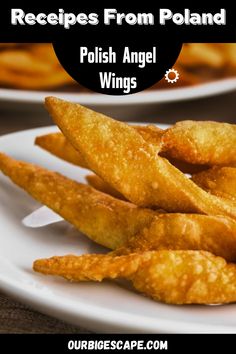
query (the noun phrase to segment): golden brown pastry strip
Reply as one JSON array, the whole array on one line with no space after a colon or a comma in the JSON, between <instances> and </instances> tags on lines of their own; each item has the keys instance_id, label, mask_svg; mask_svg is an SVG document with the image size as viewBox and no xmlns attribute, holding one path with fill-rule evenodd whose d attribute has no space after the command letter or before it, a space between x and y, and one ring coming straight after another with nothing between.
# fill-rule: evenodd
<instances>
[{"instance_id":1,"label":"golden brown pastry strip","mask_svg":"<svg viewBox=\"0 0 236 354\"><path fill-rule=\"evenodd\" d=\"M217 196L235 201L236 199L236 168L230 167L219 167L215 166L215 167L199 173L193 175L192 180L198 185L205 190Z\"/></svg>"},{"instance_id":2,"label":"golden brown pastry strip","mask_svg":"<svg viewBox=\"0 0 236 354\"><path fill-rule=\"evenodd\" d=\"M180 250L204 250L209 251L214 254L223 257L228 261L236 261L236 222L230 218L217 216L209 216L194 214L166 214L168 213L155 216L149 227L146 226L140 233L130 237L127 243L124 247L133 251L141 251L167 249Z\"/></svg>"},{"instance_id":3,"label":"golden brown pastry strip","mask_svg":"<svg viewBox=\"0 0 236 354\"><path fill-rule=\"evenodd\" d=\"M168 129L163 136L163 148L168 157L176 158L194 164L207 165L211 166L213 165L232 166L236 164L236 125L225 123L221 123L209 121L199 122L201 121L181 121Z\"/></svg>"},{"instance_id":4,"label":"golden brown pastry strip","mask_svg":"<svg viewBox=\"0 0 236 354\"><path fill-rule=\"evenodd\" d=\"M52 154L66 161L83 168L88 168L82 154L75 149L61 132L51 133L44 135L36 137L35 144L40 147ZM158 149L163 147L162 138L164 131L157 128L152 126L133 126L148 143L155 145ZM199 172L203 170L208 169L208 166L202 165L191 164L184 161L179 160L168 157L166 152L161 154L168 159L172 165L173 165L183 172L191 174Z\"/></svg>"},{"instance_id":5,"label":"golden brown pastry strip","mask_svg":"<svg viewBox=\"0 0 236 354\"><path fill-rule=\"evenodd\" d=\"M81 153L75 149L65 136L60 132L55 133L51 133L44 135L36 137L35 144L46 150L56 156L66 161L84 168L88 168L87 164ZM156 148L161 149L162 142L161 138L164 131L155 126L150 125L148 126L133 126L145 140L150 143L155 144Z\"/></svg>"},{"instance_id":6,"label":"golden brown pastry strip","mask_svg":"<svg viewBox=\"0 0 236 354\"><path fill-rule=\"evenodd\" d=\"M236 302L236 264L227 264L224 259L203 251L173 251L163 250L158 251L139 253L119 256L111 255L92 255L55 257L48 259L35 260L33 267L35 271L50 275L59 275L71 281L101 281L104 279L111 279L122 278L131 280L135 288L139 291L151 297L157 301L176 304L211 304Z\"/></svg>"},{"instance_id":7,"label":"golden brown pastry strip","mask_svg":"<svg viewBox=\"0 0 236 354\"><path fill-rule=\"evenodd\" d=\"M193 182L206 191L221 198L230 199L235 202L236 198L236 168L232 167L218 167L216 166L209 169L193 174L192 178L191 178ZM98 176L94 174L92 175L87 175L86 179L89 185L96 189L100 191L111 195L119 199L126 200L125 197L114 189L107 183Z\"/></svg>"},{"instance_id":8,"label":"golden brown pastry strip","mask_svg":"<svg viewBox=\"0 0 236 354\"><path fill-rule=\"evenodd\" d=\"M123 200L127 200L124 196L113 188L107 183L98 176L94 174L90 175L87 175L86 178L88 184L97 190L110 195L116 198Z\"/></svg>"},{"instance_id":9,"label":"golden brown pastry strip","mask_svg":"<svg viewBox=\"0 0 236 354\"><path fill-rule=\"evenodd\" d=\"M26 191L34 198L47 206L71 223L78 229L96 242L112 249L122 246L130 236L138 233L147 225L149 225L155 214L154 211L140 208L130 203L116 199L110 196L95 190L92 187L75 182L59 174L25 162L17 161L0 153L0 170L6 175L10 177L13 182Z\"/></svg>"},{"instance_id":10,"label":"golden brown pastry strip","mask_svg":"<svg viewBox=\"0 0 236 354\"><path fill-rule=\"evenodd\" d=\"M35 144L39 146L54 155L66 161L76 165L80 167L87 168L88 168L87 164L83 157L70 143L64 136L61 132L57 132L59 133L51 133L46 135L38 136L35 140Z\"/></svg>"},{"instance_id":11,"label":"golden brown pastry strip","mask_svg":"<svg viewBox=\"0 0 236 354\"><path fill-rule=\"evenodd\" d=\"M58 174L25 162L19 162L0 153L0 170L12 179L12 181L25 190L37 200L46 205L59 214L94 241L113 250L121 247L131 250L154 250L166 248L171 249L203 249L224 257L228 260L236 260L236 221L226 217L184 214L165 214L161 212L140 208L128 202L122 201L97 191L90 187L71 180Z\"/></svg>"}]
</instances>

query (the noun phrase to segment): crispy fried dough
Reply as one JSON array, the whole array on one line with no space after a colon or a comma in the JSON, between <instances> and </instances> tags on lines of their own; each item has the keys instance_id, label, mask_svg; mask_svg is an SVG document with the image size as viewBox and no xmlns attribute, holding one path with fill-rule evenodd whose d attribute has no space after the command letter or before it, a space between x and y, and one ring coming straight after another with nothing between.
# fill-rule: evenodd
<instances>
[{"instance_id":1,"label":"crispy fried dough","mask_svg":"<svg viewBox=\"0 0 236 354\"><path fill-rule=\"evenodd\" d=\"M36 137L35 144L56 156L66 161L84 168L88 168L87 164L82 155L79 151L75 149L61 132L56 133L51 133L44 135ZM154 144L157 148L161 149L162 142L161 138L164 131L157 127L152 125L147 126L134 126L134 130L135 128L139 133L148 142Z\"/></svg>"},{"instance_id":2,"label":"crispy fried dough","mask_svg":"<svg viewBox=\"0 0 236 354\"><path fill-rule=\"evenodd\" d=\"M211 193L215 195L223 198L230 199L236 201L236 168L230 167L212 167L211 169L192 175L192 180L198 185L202 188Z\"/></svg>"},{"instance_id":3,"label":"crispy fried dough","mask_svg":"<svg viewBox=\"0 0 236 354\"><path fill-rule=\"evenodd\" d=\"M136 252L141 251L166 249L179 250L202 250L209 251L214 254L223 257L228 261L236 261L236 222L230 218L217 216L210 216L194 214L176 214L160 214L154 218L149 227L146 226L139 234L130 237L125 247L126 248Z\"/></svg>"},{"instance_id":4,"label":"crispy fried dough","mask_svg":"<svg viewBox=\"0 0 236 354\"><path fill-rule=\"evenodd\" d=\"M81 153L75 149L61 132L56 133L50 133L45 135L39 136L35 139L35 144L40 147L52 154L64 160L80 167L87 168L88 167ZM159 149L164 149L162 138L164 131L155 126L149 125L151 126L133 126L146 141L151 144L155 145ZM184 161L179 160L171 158L168 158L168 153L166 150L162 155L168 159L171 163L173 165L183 172L191 174L199 172L203 170L208 169L208 166L191 164Z\"/></svg>"},{"instance_id":5,"label":"crispy fried dough","mask_svg":"<svg viewBox=\"0 0 236 354\"><path fill-rule=\"evenodd\" d=\"M225 165L232 166L236 164L236 125L225 123L221 123L209 121L205 121L201 122L197 121L181 121L168 129L163 136L163 143L164 149L170 158L171 157L176 158L194 164L200 164L212 166L213 165Z\"/></svg>"},{"instance_id":6,"label":"crispy fried dough","mask_svg":"<svg viewBox=\"0 0 236 354\"><path fill-rule=\"evenodd\" d=\"M71 103L49 96L46 100L46 106L49 112L64 134L70 142L83 156L90 168L110 185L117 190L129 200L138 205L149 207L157 207L172 212L196 212L211 215L225 215L236 218L236 204L211 195L204 191L173 166L165 159L158 155L158 149L153 145L146 142L136 130L124 123L116 121L110 118L79 105Z\"/></svg>"},{"instance_id":7,"label":"crispy fried dough","mask_svg":"<svg viewBox=\"0 0 236 354\"><path fill-rule=\"evenodd\" d=\"M89 185L90 185L97 190L110 195L116 198L123 200L127 200L124 196L113 188L111 186L98 176L94 174L90 175L87 175L86 178L87 181Z\"/></svg>"},{"instance_id":8,"label":"crispy fried dough","mask_svg":"<svg viewBox=\"0 0 236 354\"><path fill-rule=\"evenodd\" d=\"M122 278L130 280L137 290L151 297L157 301L176 304L211 304L236 302L236 264L227 264L223 258L214 256L210 253L202 251L172 251L164 250L158 251L139 253L120 256L108 255L90 255L76 256L72 255L36 260L33 266L34 270L48 275L59 275L71 281L101 281L106 278L111 279Z\"/></svg>"},{"instance_id":9,"label":"crispy fried dough","mask_svg":"<svg viewBox=\"0 0 236 354\"><path fill-rule=\"evenodd\" d=\"M108 254L104 255L100 254L95 254L91 255L84 255L80 257L73 255L69 255L62 257L53 257L49 259L42 259L34 261L34 270L44 274L61 275L69 280L84 281L94 280L95 281L101 281L105 278L110 278L114 279L120 277L130 277L135 273L141 264L143 264L144 257L137 254L133 254L117 257L112 254Z\"/></svg>"},{"instance_id":10,"label":"crispy fried dough","mask_svg":"<svg viewBox=\"0 0 236 354\"><path fill-rule=\"evenodd\" d=\"M93 240L98 243L112 249L123 247L132 250L151 250L167 248L172 249L204 249L224 257L228 260L236 260L236 222L226 217L184 214L164 214L160 212L141 208L127 202L118 200L110 196L97 191L90 187L73 181L54 172L49 171L31 164L14 160L0 153L0 170L12 179L12 181L25 190L36 199L56 212Z\"/></svg>"},{"instance_id":11,"label":"crispy fried dough","mask_svg":"<svg viewBox=\"0 0 236 354\"><path fill-rule=\"evenodd\" d=\"M46 205L72 224L78 229L96 242L109 248L114 249L123 245L131 235L137 234L147 225L149 225L155 214L154 211L140 208L130 203L116 199L98 191L89 186L78 183L58 174L28 163L14 160L1 153L0 156L0 169L5 175L9 176L14 183L28 192L33 198Z\"/></svg>"},{"instance_id":12,"label":"crispy fried dough","mask_svg":"<svg viewBox=\"0 0 236 354\"><path fill-rule=\"evenodd\" d=\"M39 146L54 155L66 161L84 168L88 168L87 164L84 159L82 155L76 150L74 148L61 132L57 132L59 133L51 133L49 134L36 137L35 142L35 144Z\"/></svg>"},{"instance_id":13,"label":"crispy fried dough","mask_svg":"<svg viewBox=\"0 0 236 354\"><path fill-rule=\"evenodd\" d=\"M218 167L216 166L209 169L193 174L192 181L200 187L210 193L222 198L230 199L235 202L236 198L236 167ZM86 179L89 185L96 189L100 191L111 195L116 198L123 200L127 200L124 196L113 188L101 178L99 176L92 174L94 175L87 175Z\"/></svg>"},{"instance_id":14,"label":"crispy fried dough","mask_svg":"<svg viewBox=\"0 0 236 354\"><path fill-rule=\"evenodd\" d=\"M141 126L132 126L142 137L147 143L152 144L153 144L158 151L161 151L162 149L163 142L162 137L165 131L157 127L158 126L150 125L143 126L139 125Z\"/></svg>"}]
</instances>

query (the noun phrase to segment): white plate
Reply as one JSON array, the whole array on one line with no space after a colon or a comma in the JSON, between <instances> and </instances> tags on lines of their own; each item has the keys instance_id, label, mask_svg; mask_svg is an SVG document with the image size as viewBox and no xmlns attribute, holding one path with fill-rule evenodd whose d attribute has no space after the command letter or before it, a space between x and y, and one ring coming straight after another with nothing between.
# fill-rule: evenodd
<instances>
[{"instance_id":1,"label":"white plate","mask_svg":"<svg viewBox=\"0 0 236 354\"><path fill-rule=\"evenodd\" d=\"M74 92L72 93L56 91L34 91L22 90L6 89L0 88L0 101L5 102L9 102L39 104L43 104L45 96L56 96L63 99L86 105L124 105L160 103L177 101L201 98L226 93L236 89L236 78L230 78L215 81L213 82L201 84L194 86L179 88L161 89L157 90L153 89L144 91L136 94L124 96L111 96L94 93L86 93Z\"/></svg>"},{"instance_id":2,"label":"white plate","mask_svg":"<svg viewBox=\"0 0 236 354\"><path fill-rule=\"evenodd\" d=\"M33 272L31 267L34 260L38 258L74 253L103 252L105 249L96 245L65 222L55 224L39 229L26 228L21 221L26 215L38 208L39 204L0 174L0 289L10 294L40 311L89 329L101 332L152 332L167 333L176 332L180 333L191 332L231 332L236 333L236 305L216 306L174 306L155 302L130 289L126 283L114 283L110 282L96 283L71 283L59 278L47 277ZM75 179L83 180L84 171L60 160L33 146L35 136L55 130L49 127L26 131L0 137L0 150L16 158L36 163L46 167L63 173Z\"/></svg>"}]
</instances>

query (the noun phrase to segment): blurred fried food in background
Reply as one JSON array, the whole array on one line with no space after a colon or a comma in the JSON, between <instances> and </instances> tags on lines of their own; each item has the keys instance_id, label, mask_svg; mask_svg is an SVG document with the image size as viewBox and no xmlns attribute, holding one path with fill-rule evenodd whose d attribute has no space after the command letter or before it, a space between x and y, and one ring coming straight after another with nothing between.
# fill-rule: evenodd
<instances>
[{"instance_id":1,"label":"blurred fried food in background","mask_svg":"<svg viewBox=\"0 0 236 354\"><path fill-rule=\"evenodd\" d=\"M34 90L58 88L73 85L74 81L65 71L61 66L55 54L51 44L19 43L0 43L0 86L23 89L34 89ZM191 43L184 45L180 55L174 67L180 74L180 79L173 87L192 85L228 77L236 76L236 43ZM153 88L172 87L164 79L153 86Z\"/></svg>"},{"instance_id":2,"label":"blurred fried food in background","mask_svg":"<svg viewBox=\"0 0 236 354\"><path fill-rule=\"evenodd\" d=\"M0 43L0 82L1 86L25 89L49 89L64 86L73 83L73 80L60 65L51 44L24 44L6 43L8 44Z\"/></svg>"},{"instance_id":3,"label":"blurred fried food in background","mask_svg":"<svg viewBox=\"0 0 236 354\"><path fill-rule=\"evenodd\" d=\"M213 80L228 77L236 76L236 43L190 43L184 45L175 66L182 78L177 82L181 85L192 85Z\"/></svg>"}]
</instances>

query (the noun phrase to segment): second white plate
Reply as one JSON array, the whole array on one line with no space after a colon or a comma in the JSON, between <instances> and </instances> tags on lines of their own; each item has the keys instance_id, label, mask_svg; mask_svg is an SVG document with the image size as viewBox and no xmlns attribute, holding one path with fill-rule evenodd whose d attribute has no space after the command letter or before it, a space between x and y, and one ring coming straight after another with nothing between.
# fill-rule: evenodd
<instances>
[{"instance_id":1,"label":"second white plate","mask_svg":"<svg viewBox=\"0 0 236 354\"><path fill-rule=\"evenodd\" d=\"M22 90L8 89L0 88L0 102L12 102L24 104L43 104L45 96L56 96L63 99L86 105L100 106L104 105L108 106L127 105L135 105L161 103L179 101L207 97L221 94L236 90L236 78L229 78L193 86L178 88L171 87L166 89L161 89L157 90L153 89L147 90L136 94L124 96L111 96L94 93L68 92L52 91L36 91Z\"/></svg>"}]
</instances>

